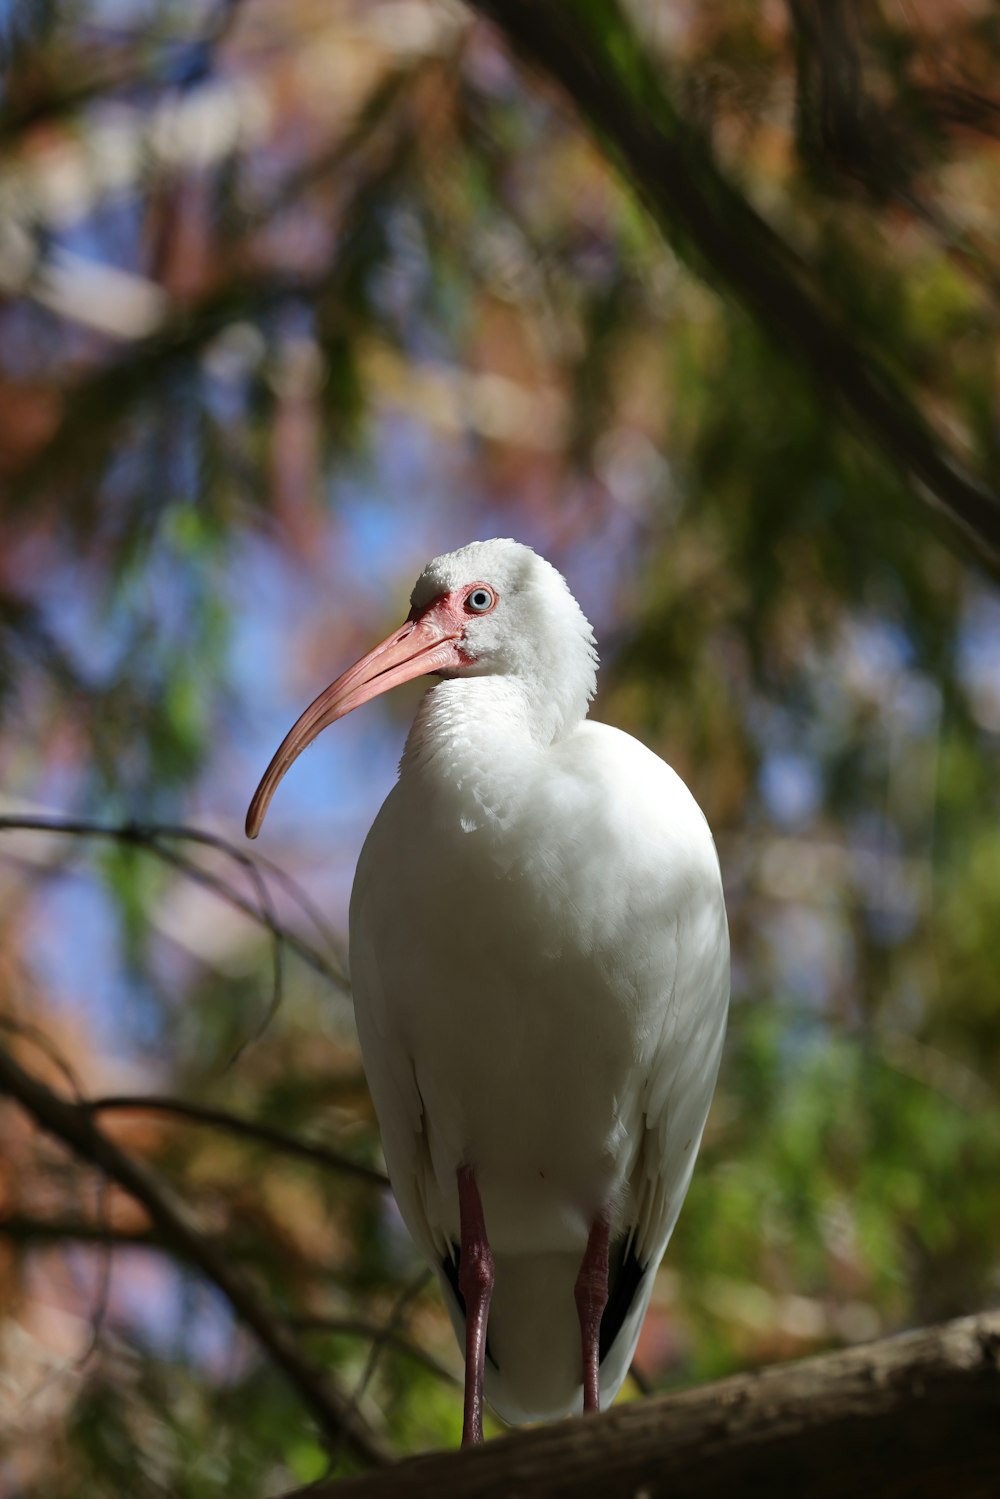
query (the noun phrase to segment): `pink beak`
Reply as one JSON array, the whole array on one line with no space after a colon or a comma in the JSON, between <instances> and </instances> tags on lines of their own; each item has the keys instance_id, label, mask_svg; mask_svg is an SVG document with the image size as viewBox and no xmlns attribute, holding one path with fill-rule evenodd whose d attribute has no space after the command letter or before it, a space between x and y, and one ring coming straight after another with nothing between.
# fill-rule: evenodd
<instances>
[{"instance_id":1,"label":"pink beak","mask_svg":"<svg viewBox=\"0 0 1000 1499\"><path fill-rule=\"evenodd\" d=\"M271 800L280 781L298 755L328 726L365 702L407 680L465 663L457 643L463 625L448 608L447 598L437 600L415 618L411 618L348 669L315 699L290 730L272 759L253 796L246 819L246 835L252 839L258 835Z\"/></svg>"}]
</instances>

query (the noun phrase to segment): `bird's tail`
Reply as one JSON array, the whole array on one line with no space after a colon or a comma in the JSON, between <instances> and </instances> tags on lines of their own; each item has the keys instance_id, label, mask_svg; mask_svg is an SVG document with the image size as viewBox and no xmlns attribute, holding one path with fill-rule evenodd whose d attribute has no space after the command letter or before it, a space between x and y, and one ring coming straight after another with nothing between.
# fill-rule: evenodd
<instances>
[{"instance_id":1,"label":"bird's tail","mask_svg":"<svg viewBox=\"0 0 1000 1499\"><path fill-rule=\"evenodd\" d=\"M533 1420L552 1419L582 1408L581 1340L574 1291L579 1265L578 1254L554 1252L531 1255L496 1255L495 1282L488 1327L491 1361L487 1363L485 1389L490 1404L504 1420L517 1424Z\"/></svg>"}]
</instances>

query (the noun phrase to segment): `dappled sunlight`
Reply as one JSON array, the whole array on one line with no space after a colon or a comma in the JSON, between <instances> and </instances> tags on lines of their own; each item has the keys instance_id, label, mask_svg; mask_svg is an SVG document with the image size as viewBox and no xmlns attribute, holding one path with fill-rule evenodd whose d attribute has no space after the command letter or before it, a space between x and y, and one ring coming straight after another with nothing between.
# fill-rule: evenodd
<instances>
[{"instance_id":1,"label":"dappled sunlight","mask_svg":"<svg viewBox=\"0 0 1000 1499\"><path fill-rule=\"evenodd\" d=\"M657 1283L636 1360L643 1386L666 1389L960 1314L996 1301L1000 1207L1000 620L996 467L998 289L997 38L985 4L867 7L855 51L818 27L823 6L629 6L628 47L609 7L586 6L559 56L569 69L582 36L598 61L580 97L541 50L527 71L475 3L227 0L196 7L119 2L0 7L0 538L0 1052L12 1063L0 1116L0 1428L11 1489L58 1499L134 1491L253 1499L460 1437L462 1375L447 1316L390 1196L354 1027L346 937L350 885L366 831L392 784L421 683L367 705L312 745L284 778L260 847L242 837L247 803L277 743L314 696L408 613L410 584L428 558L484 536L517 537L553 561L594 625L603 666L593 716L631 732L675 767L704 809L719 848L733 943L733 1011L723 1070L692 1187ZM657 197L678 164L648 176L612 128L619 102L691 171L704 213ZM16 1105L34 1078L57 1109L48 1119Z\"/></svg>"}]
</instances>

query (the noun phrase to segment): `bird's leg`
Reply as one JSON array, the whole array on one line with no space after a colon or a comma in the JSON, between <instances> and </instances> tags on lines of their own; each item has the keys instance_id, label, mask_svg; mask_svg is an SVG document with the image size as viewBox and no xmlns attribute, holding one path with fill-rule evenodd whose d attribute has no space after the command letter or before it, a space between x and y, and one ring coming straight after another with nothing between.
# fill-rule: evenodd
<instances>
[{"instance_id":1,"label":"bird's leg","mask_svg":"<svg viewBox=\"0 0 1000 1499\"><path fill-rule=\"evenodd\" d=\"M575 1297L580 1325L582 1351L584 1411L599 1411L599 1373L600 1355L599 1348L601 1321L608 1298L609 1217L603 1212L593 1223L575 1286Z\"/></svg>"},{"instance_id":2,"label":"bird's leg","mask_svg":"<svg viewBox=\"0 0 1000 1499\"><path fill-rule=\"evenodd\" d=\"M462 1446L482 1443L483 1382L488 1314L494 1282L494 1259L488 1240L482 1206L473 1168L463 1165L457 1172L460 1221L460 1238L459 1287L465 1302L466 1324L464 1416Z\"/></svg>"}]
</instances>

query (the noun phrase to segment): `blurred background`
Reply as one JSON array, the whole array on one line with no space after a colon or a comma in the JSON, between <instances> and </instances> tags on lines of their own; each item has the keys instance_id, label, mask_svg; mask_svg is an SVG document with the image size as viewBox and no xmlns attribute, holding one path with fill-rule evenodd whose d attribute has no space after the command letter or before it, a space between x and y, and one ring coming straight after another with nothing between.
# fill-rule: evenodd
<instances>
[{"instance_id":1,"label":"blurred background","mask_svg":"<svg viewBox=\"0 0 1000 1499\"><path fill-rule=\"evenodd\" d=\"M420 685L379 700L326 735L285 780L248 868L241 824L254 785L288 726L319 689L406 613L409 586L428 557L478 537L513 535L562 569L597 630L603 664L596 715L635 733L678 769L706 811L719 845L732 927L735 994L723 1073L690 1195L658 1282L626 1398L976 1310L1000 1296L1000 600L985 552L942 527L911 480L846 423L834 399L769 329L717 293L711 267L679 259L552 84L515 61L500 30L446 0L2 0L0 26L0 1048L65 1100L110 1099L98 1127L148 1169L378 1441L399 1454L459 1439L461 1363L439 1301L379 1179L379 1144L355 1042L343 947L350 879L365 832L391 781ZM630 34L684 120L714 159L808 266L818 297L871 349L974 474L998 476L1000 17L988 0L712 0L669 5L629 4ZM371 1460L354 1442L324 1439L308 1401L181 1243L128 1194L4 1099L0 1119L0 1489L11 1495L264 1496ZM617 67L616 13L592 3L595 66Z\"/></svg>"}]
</instances>

